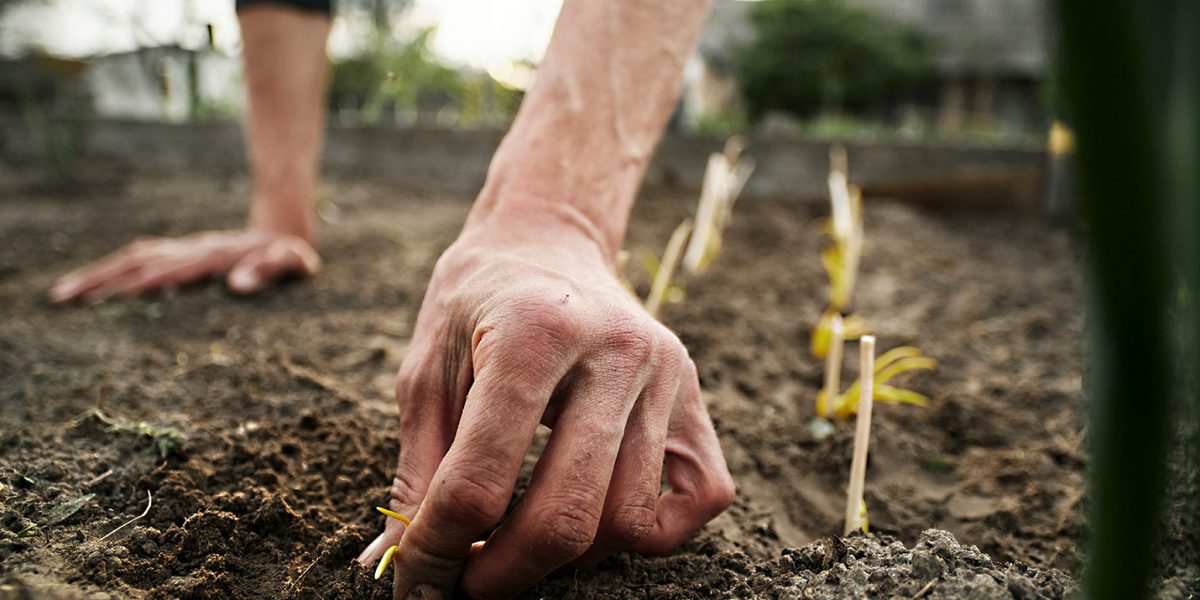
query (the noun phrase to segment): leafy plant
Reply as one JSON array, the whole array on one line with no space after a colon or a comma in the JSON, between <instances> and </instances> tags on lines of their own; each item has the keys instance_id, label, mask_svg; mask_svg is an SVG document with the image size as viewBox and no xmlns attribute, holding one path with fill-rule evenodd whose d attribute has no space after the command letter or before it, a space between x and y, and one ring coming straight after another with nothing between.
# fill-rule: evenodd
<instances>
[{"instance_id":1,"label":"leafy plant","mask_svg":"<svg viewBox=\"0 0 1200 600\"><path fill-rule=\"evenodd\" d=\"M753 171L755 164L753 159L741 160L745 142L740 136L733 136L727 139L723 152L711 154L706 169L696 214L696 228L683 257L684 267L691 273L703 272L719 253L723 244L723 234L731 219L733 206Z\"/></svg>"},{"instance_id":2,"label":"leafy plant","mask_svg":"<svg viewBox=\"0 0 1200 600\"><path fill-rule=\"evenodd\" d=\"M929 46L915 30L839 0L763 0L750 9L750 21L755 33L753 40L735 53L734 61L750 118L755 121L773 109L805 117L821 111L865 111L879 105L888 95L912 87L928 75L931 62Z\"/></svg>"},{"instance_id":3,"label":"leafy plant","mask_svg":"<svg viewBox=\"0 0 1200 600\"><path fill-rule=\"evenodd\" d=\"M426 29L397 48L380 48L368 55L335 63L332 69L331 98L335 103L349 97L362 98L360 118L364 123L378 123L389 105L417 114L428 108L427 104L440 105L438 111L446 110L459 125L479 122L494 114L511 119L519 106L523 93L500 84L485 73L457 69L439 62L429 49L429 40L434 30Z\"/></svg>"},{"instance_id":4,"label":"leafy plant","mask_svg":"<svg viewBox=\"0 0 1200 600\"><path fill-rule=\"evenodd\" d=\"M710 155L703 182L695 219L687 218L673 231L661 259L649 252L642 253L642 263L652 277L651 289L645 302L646 309L654 317L663 301L681 301L685 296L684 287L670 282L680 259L689 273L700 273L717 257L723 245L723 233L731 219L732 207L754 168L753 160L740 160L745 143L738 135L728 139L723 152Z\"/></svg>"},{"instance_id":5,"label":"leafy plant","mask_svg":"<svg viewBox=\"0 0 1200 600\"><path fill-rule=\"evenodd\" d=\"M639 253L639 257L642 267L647 273L652 283L659 278L660 270L662 266L659 257L654 253L648 249L644 249ZM668 280L668 284L663 293L662 302L673 303L683 302L686 298L686 289L679 282L672 282Z\"/></svg>"},{"instance_id":6,"label":"leafy plant","mask_svg":"<svg viewBox=\"0 0 1200 600\"><path fill-rule=\"evenodd\" d=\"M869 332L868 324L863 318L857 315L851 315L843 317L836 311L827 309L820 318L811 335L810 352L814 357L823 358L828 355L833 335L832 328L832 320L836 317L842 319L842 339L856 339Z\"/></svg>"},{"instance_id":7,"label":"leafy plant","mask_svg":"<svg viewBox=\"0 0 1200 600\"><path fill-rule=\"evenodd\" d=\"M874 365L873 400L891 403L904 403L919 406L927 406L928 398L922 394L887 384L899 375L918 370L932 370L936 365L936 360L921 355L920 350L909 345L890 350L879 356ZM843 393L839 394L830 400L827 390L823 389L818 392L817 401L817 412L821 415L831 414L842 421L857 413L861 391L861 379L856 381Z\"/></svg>"},{"instance_id":8,"label":"leafy plant","mask_svg":"<svg viewBox=\"0 0 1200 600\"><path fill-rule=\"evenodd\" d=\"M839 145L830 150L831 169L828 179L828 186L831 208L831 217L824 221L821 228L831 242L821 250L822 263L830 283L829 296L829 305L815 325L811 335L810 350L814 357L823 358L828 354L832 337L831 327L834 315L841 316L852 300L863 249L862 193L858 187L848 183L848 161L845 149ZM866 320L854 315L842 316L842 340L856 339L870 332Z\"/></svg>"},{"instance_id":9,"label":"leafy plant","mask_svg":"<svg viewBox=\"0 0 1200 600\"><path fill-rule=\"evenodd\" d=\"M671 285L671 279L677 266L685 244L693 228L691 219L686 219L676 227L668 241L661 260L656 264L651 263L643 258L648 268L653 267L651 288L645 301L644 306L651 316L657 316L657 312L667 295Z\"/></svg>"},{"instance_id":10,"label":"leafy plant","mask_svg":"<svg viewBox=\"0 0 1200 600\"><path fill-rule=\"evenodd\" d=\"M145 421L129 421L109 415L99 406L88 412L89 416L107 425L106 432L112 434L131 434L154 449L161 459L165 459L174 454L180 453L186 441L185 436L178 430L172 427L160 427Z\"/></svg>"}]
</instances>

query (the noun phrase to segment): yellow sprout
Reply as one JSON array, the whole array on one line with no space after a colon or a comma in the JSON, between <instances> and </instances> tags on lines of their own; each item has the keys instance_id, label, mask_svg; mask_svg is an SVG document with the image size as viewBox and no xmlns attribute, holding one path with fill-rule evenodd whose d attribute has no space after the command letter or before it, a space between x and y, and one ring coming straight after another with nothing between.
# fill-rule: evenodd
<instances>
[{"instance_id":1,"label":"yellow sprout","mask_svg":"<svg viewBox=\"0 0 1200 600\"><path fill-rule=\"evenodd\" d=\"M411 519L401 514L382 507L376 507L376 510L388 517L401 521L406 526L411 525Z\"/></svg>"},{"instance_id":2,"label":"yellow sprout","mask_svg":"<svg viewBox=\"0 0 1200 600\"><path fill-rule=\"evenodd\" d=\"M692 219L686 219L675 228L664 251L662 259L656 266L649 294L644 304L646 309L652 317L657 317L658 309L666 298L672 276L680 259L684 246L692 231L693 227Z\"/></svg>"},{"instance_id":3,"label":"yellow sprout","mask_svg":"<svg viewBox=\"0 0 1200 600\"><path fill-rule=\"evenodd\" d=\"M386 550L375 572L374 577L377 580L381 578L383 574L394 559L395 552L398 550L398 546L393 545Z\"/></svg>"},{"instance_id":4,"label":"yellow sprout","mask_svg":"<svg viewBox=\"0 0 1200 600\"><path fill-rule=\"evenodd\" d=\"M733 206L754 168L754 161L750 159L742 160L741 155L745 142L738 136L732 136L727 142L723 153L715 153L710 156L702 183L700 198L696 213L696 229L683 256L682 265L686 271L693 274L703 272L719 253L723 244L723 233L730 221Z\"/></svg>"},{"instance_id":5,"label":"yellow sprout","mask_svg":"<svg viewBox=\"0 0 1200 600\"><path fill-rule=\"evenodd\" d=\"M380 579L387 568L393 561L395 553L398 549L398 546L394 545L387 549L376 569L374 576L375 579ZM376 507L376 510L390 518L398 520L407 527L411 524L411 519L401 514L382 507Z\"/></svg>"},{"instance_id":6,"label":"yellow sprout","mask_svg":"<svg viewBox=\"0 0 1200 600\"><path fill-rule=\"evenodd\" d=\"M821 250L821 261L830 282L829 306L812 331L810 350L814 357L823 358L829 352L831 320L834 314L840 314L851 302L856 283L863 245L862 196L860 188L847 184L844 149L835 149L831 153L832 166L829 183L832 217L821 222L821 229L829 238L831 243ZM856 339L869 332L866 322L860 318L852 315L844 318L844 340Z\"/></svg>"},{"instance_id":7,"label":"yellow sprout","mask_svg":"<svg viewBox=\"0 0 1200 600\"><path fill-rule=\"evenodd\" d=\"M856 284L858 268L861 261L863 243L862 194L858 187L846 184L844 175L831 173L830 188L835 217L822 223L822 229L832 242L821 251L822 264L830 281L830 309L840 311L850 304Z\"/></svg>"},{"instance_id":8,"label":"yellow sprout","mask_svg":"<svg viewBox=\"0 0 1200 600\"><path fill-rule=\"evenodd\" d=\"M869 533L869 523L867 513L867 506L864 500L860 500L859 509L859 518L861 525L861 529L864 534Z\"/></svg>"},{"instance_id":9,"label":"yellow sprout","mask_svg":"<svg viewBox=\"0 0 1200 600\"><path fill-rule=\"evenodd\" d=\"M810 351L815 358L824 358L829 352L832 334L832 321L836 312L828 309L821 317L814 329L811 336ZM868 325L862 317L855 315L843 316L843 340L854 340L871 332Z\"/></svg>"},{"instance_id":10,"label":"yellow sprout","mask_svg":"<svg viewBox=\"0 0 1200 600\"><path fill-rule=\"evenodd\" d=\"M888 381L904 373L916 370L932 370L936 365L936 360L921 355L919 349L909 346L892 349L880 356L876 361L874 380L874 399L881 402L910 404L918 406L927 406L928 398L918 393L888 385ZM856 380L845 393L840 395L832 402L833 413L839 420L845 420L857 412L861 385L861 380ZM817 403L818 409L827 407L829 402L824 389L818 392Z\"/></svg>"}]
</instances>

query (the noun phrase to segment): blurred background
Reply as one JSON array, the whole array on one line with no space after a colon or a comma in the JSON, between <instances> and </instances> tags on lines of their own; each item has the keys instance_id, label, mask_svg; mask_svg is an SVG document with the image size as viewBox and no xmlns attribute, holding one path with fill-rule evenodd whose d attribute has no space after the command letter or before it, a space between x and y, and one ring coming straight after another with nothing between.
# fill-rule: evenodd
<instances>
[{"instance_id":1,"label":"blurred background","mask_svg":"<svg viewBox=\"0 0 1200 600\"><path fill-rule=\"evenodd\" d=\"M686 70L684 90L662 153L669 154L675 135L717 139L740 132L769 145L790 139L818 143L774 147L747 194L799 189L820 192L826 163L819 142L837 140L875 149L904 148L902 153L865 154L858 181L883 193L933 201L967 193L976 204L1000 204L1062 212L1062 201L1051 198L1061 176L1049 174L1045 152L1051 140L1059 151L1070 145L1052 132L1056 112L1047 3L1032 0L712 0L710 18ZM9 133L0 135L0 155L11 161L38 156L62 163L80 155L107 156L122 152L104 145L113 123L197 125L237 122L244 110L239 33L232 0L0 0L0 117ZM483 169L496 131L503 131L535 77L561 3L554 0L340 0L328 50L333 70L327 104L331 129L394 131L479 131ZM397 158L360 150L366 142L331 134L325 162L363 167ZM705 155L700 151L695 169L685 165L690 156L649 174L651 182L697 186ZM465 167L451 173L474 184L481 168ZM167 164L208 161L202 152ZM427 151L445 141L426 133ZM132 124L113 135L134 136ZM940 149L969 150L941 156ZM797 185L814 173L813 185ZM467 145L459 136L450 145Z\"/></svg>"}]
</instances>

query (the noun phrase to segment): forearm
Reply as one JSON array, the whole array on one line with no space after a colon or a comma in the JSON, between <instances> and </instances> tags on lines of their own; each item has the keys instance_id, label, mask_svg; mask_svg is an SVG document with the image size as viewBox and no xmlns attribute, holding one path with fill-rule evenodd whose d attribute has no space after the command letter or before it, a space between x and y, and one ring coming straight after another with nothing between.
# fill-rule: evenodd
<instances>
[{"instance_id":1,"label":"forearm","mask_svg":"<svg viewBox=\"0 0 1200 600\"><path fill-rule=\"evenodd\" d=\"M629 212L646 168L679 95L683 69L703 23L707 7L706 0L662 0L654 3L637 0L567 0L564 4L545 59L511 129L493 159L486 184L468 222L468 228L498 213L557 219L595 239L607 261L614 260L623 240Z\"/></svg>"},{"instance_id":2,"label":"forearm","mask_svg":"<svg viewBox=\"0 0 1200 600\"><path fill-rule=\"evenodd\" d=\"M245 75L248 97L248 113L246 125L247 148L253 182L253 194L250 221L251 228L298 236L311 242L316 236L313 205L322 137L327 63L325 48L330 22L327 15L269 4L244 7L238 11L244 41Z\"/></svg>"}]
</instances>

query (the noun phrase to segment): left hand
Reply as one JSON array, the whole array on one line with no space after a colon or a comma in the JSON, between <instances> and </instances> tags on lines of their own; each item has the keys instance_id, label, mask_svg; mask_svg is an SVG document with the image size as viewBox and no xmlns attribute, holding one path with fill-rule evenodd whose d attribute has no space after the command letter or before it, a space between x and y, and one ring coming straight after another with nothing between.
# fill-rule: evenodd
<instances>
[{"instance_id":1,"label":"left hand","mask_svg":"<svg viewBox=\"0 0 1200 600\"><path fill-rule=\"evenodd\" d=\"M236 293L246 294L261 291L285 274L313 275L320 269L321 261L311 243L302 237L258 229L201 232L178 238L143 238L60 278L48 294L51 301L60 304L80 300L90 303L100 302L115 296L136 296L179 286L226 273L229 288Z\"/></svg>"}]
</instances>

